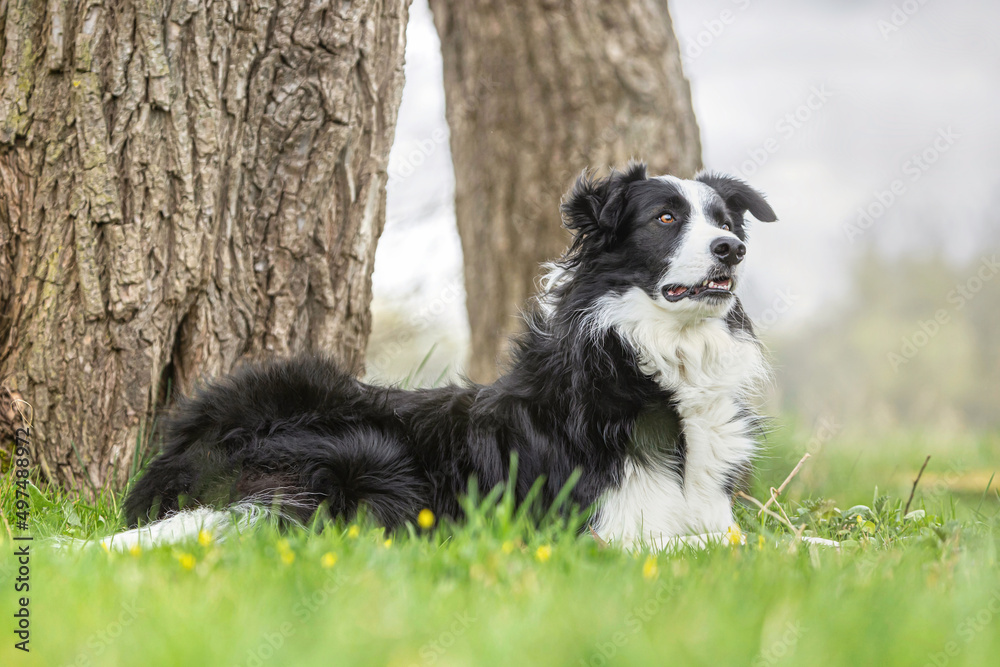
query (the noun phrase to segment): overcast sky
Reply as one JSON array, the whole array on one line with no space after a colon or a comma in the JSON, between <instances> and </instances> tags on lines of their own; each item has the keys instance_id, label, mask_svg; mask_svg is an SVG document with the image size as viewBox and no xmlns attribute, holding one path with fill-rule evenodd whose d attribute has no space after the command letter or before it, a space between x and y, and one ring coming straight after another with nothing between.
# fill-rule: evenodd
<instances>
[{"instance_id":1,"label":"overcast sky","mask_svg":"<svg viewBox=\"0 0 1000 667\"><path fill-rule=\"evenodd\" d=\"M823 0L673 0L670 5L701 130L706 167L740 175L767 194L781 221L754 226L744 294L751 315L761 316L780 294L793 294L793 306L773 324L776 330L807 320L844 297L852 257L872 242L888 253L943 252L956 261L971 260L1000 245L1000 46L995 33L1000 20L999 2ZM450 290L461 278L461 252L454 224L453 175L447 141L439 45L425 0L414 1L408 33L406 83L390 165L387 226L378 249L374 279L376 306L414 307ZM464 331L464 303L453 300L433 324ZM415 160L422 163L411 175L404 172Z\"/></svg>"}]
</instances>

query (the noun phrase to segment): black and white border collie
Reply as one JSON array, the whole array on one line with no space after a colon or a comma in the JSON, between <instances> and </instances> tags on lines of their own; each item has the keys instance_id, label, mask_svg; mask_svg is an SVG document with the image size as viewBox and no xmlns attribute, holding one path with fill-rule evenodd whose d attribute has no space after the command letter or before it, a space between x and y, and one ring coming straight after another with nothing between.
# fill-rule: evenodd
<instances>
[{"instance_id":1,"label":"black and white border collie","mask_svg":"<svg viewBox=\"0 0 1000 667\"><path fill-rule=\"evenodd\" d=\"M517 454L516 497L520 502L538 478L543 478L541 502L551 503L576 470L580 475L569 496L573 506L594 508L590 526L603 540L619 545L661 548L688 536L725 533L733 524L732 497L755 458L757 422L747 398L766 372L762 350L736 294L747 249L745 213L767 223L777 216L759 193L738 179L706 172L689 181L670 176L648 177L644 163L635 163L602 179L581 176L561 207L565 224L574 235L571 247L543 281L543 289L526 314L527 330L515 340L510 368L492 385L461 384L413 391L362 383L320 356L249 365L180 403L164 426L165 448L129 492L125 506L129 525L161 520L108 539L121 545L187 534L195 524L216 528L277 506L284 515L305 522L317 511L350 520L361 505L389 530L413 521L427 507L439 517L461 518L459 499L474 482L482 492L507 481L512 455Z\"/></svg>"}]
</instances>

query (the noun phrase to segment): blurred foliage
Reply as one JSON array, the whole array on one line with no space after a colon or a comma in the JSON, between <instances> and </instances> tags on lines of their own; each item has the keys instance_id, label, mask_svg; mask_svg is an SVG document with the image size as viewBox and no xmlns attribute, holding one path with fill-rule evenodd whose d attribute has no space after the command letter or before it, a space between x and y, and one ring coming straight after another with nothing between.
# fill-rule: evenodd
<instances>
[{"instance_id":1,"label":"blurred foliage","mask_svg":"<svg viewBox=\"0 0 1000 667\"><path fill-rule=\"evenodd\" d=\"M888 428L922 426L950 431L961 428L989 429L1000 427L1000 347L996 338L1000 328L1000 280L994 260L1000 253L989 253L958 268L940 257L889 259L869 251L857 263L850 295L845 305L794 334L767 341L775 360L776 391L780 409L812 419L822 415L835 415L841 423Z\"/></svg>"}]
</instances>

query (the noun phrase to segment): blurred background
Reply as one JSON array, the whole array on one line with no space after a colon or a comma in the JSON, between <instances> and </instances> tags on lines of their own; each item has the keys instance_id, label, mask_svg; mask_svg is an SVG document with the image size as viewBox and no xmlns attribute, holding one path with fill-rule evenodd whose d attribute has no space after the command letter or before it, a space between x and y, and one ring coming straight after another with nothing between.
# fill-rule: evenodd
<instances>
[{"instance_id":1,"label":"blurred background","mask_svg":"<svg viewBox=\"0 0 1000 667\"><path fill-rule=\"evenodd\" d=\"M756 225L742 298L772 353L775 380L763 399L775 425L762 470L778 475L808 450L816 459L802 472L802 494L831 487L871 491L872 483L907 488L927 453L934 457L927 479L961 495L984 496L1000 457L1000 262L1000 45L993 34L1000 17L1000 4L989 2L881 2L846 0L795 3L772 0L670 0L670 10L700 129L704 167L739 175L767 194L780 222ZM406 82L389 169L387 224L376 254L372 332L368 354L368 376L379 381L428 384L459 376L469 362L469 333L454 204L455 181L448 141L440 45L426 0L414 1L407 34Z\"/></svg>"}]
</instances>

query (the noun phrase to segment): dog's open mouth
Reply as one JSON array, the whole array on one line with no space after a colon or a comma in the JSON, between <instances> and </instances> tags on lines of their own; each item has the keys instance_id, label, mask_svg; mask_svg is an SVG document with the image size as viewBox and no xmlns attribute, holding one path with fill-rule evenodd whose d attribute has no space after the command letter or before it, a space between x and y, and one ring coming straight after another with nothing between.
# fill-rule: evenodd
<instances>
[{"instance_id":1,"label":"dog's open mouth","mask_svg":"<svg viewBox=\"0 0 1000 667\"><path fill-rule=\"evenodd\" d=\"M713 296L727 296L732 294L734 282L731 277L723 276L706 279L700 284L691 286L675 284L663 287L662 292L666 301L675 302L686 298L697 299Z\"/></svg>"}]
</instances>

